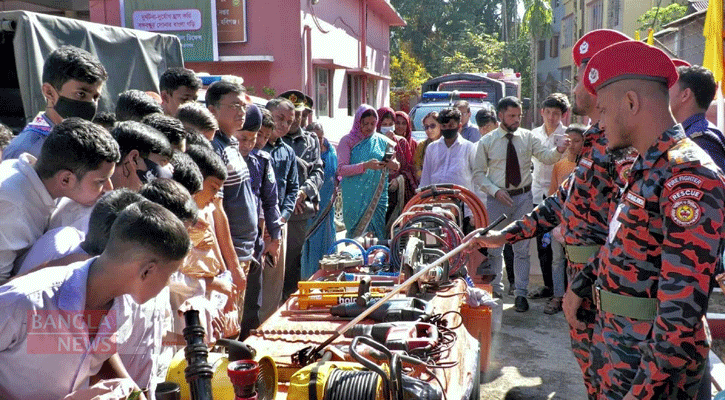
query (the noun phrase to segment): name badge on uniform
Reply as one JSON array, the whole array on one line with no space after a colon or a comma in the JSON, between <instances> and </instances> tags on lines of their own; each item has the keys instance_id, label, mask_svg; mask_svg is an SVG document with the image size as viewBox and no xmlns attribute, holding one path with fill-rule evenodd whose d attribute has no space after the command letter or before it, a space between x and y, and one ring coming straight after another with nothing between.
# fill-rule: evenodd
<instances>
[{"instance_id":1,"label":"name badge on uniform","mask_svg":"<svg viewBox=\"0 0 725 400\"><path fill-rule=\"evenodd\" d=\"M631 192L627 192L626 196L625 197L627 201L638 207L643 208L645 205L645 199L642 197Z\"/></svg>"},{"instance_id":2,"label":"name badge on uniform","mask_svg":"<svg viewBox=\"0 0 725 400\"><path fill-rule=\"evenodd\" d=\"M579 163L587 168L591 168L593 165L593 161L590 159L586 158L582 158Z\"/></svg>"},{"instance_id":3,"label":"name badge on uniform","mask_svg":"<svg viewBox=\"0 0 725 400\"><path fill-rule=\"evenodd\" d=\"M618 215L619 217L621 211L624 207L624 203L620 203L617 208L609 224L608 241L610 243L612 243L615 236L621 226L621 222L618 219Z\"/></svg>"}]
</instances>

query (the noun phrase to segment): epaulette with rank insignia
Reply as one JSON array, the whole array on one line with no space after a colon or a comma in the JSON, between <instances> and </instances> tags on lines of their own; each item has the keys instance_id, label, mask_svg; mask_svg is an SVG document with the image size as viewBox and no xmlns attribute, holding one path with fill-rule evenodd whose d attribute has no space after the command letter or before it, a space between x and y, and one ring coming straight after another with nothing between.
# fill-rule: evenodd
<instances>
[{"instance_id":1,"label":"epaulette with rank insignia","mask_svg":"<svg viewBox=\"0 0 725 400\"><path fill-rule=\"evenodd\" d=\"M675 166L681 164L700 164L700 160L703 159L705 152L698 145L688 138L676 142L676 144L667 151L667 158L670 162L671 165Z\"/></svg>"}]
</instances>

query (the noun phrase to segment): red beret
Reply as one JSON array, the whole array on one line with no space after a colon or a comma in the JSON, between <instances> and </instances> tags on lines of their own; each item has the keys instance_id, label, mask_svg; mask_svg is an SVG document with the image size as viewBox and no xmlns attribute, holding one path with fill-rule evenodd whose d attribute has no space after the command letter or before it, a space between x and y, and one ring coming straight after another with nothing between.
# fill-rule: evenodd
<instances>
[{"instance_id":1,"label":"red beret","mask_svg":"<svg viewBox=\"0 0 725 400\"><path fill-rule=\"evenodd\" d=\"M583 74L585 87L591 94L596 95L597 90L608 84L625 79L634 79L660 81L670 87L678 80L678 73L670 58L661 50L639 41L632 40L616 43L605 48L596 54L590 59Z\"/></svg>"},{"instance_id":2,"label":"red beret","mask_svg":"<svg viewBox=\"0 0 725 400\"><path fill-rule=\"evenodd\" d=\"M618 31L606 29L599 29L587 33L578 40L572 49L572 53L573 59L578 68L582 63L587 61L595 54L609 45L623 41L631 40L633 39Z\"/></svg>"},{"instance_id":3,"label":"red beret","mask_svg":"<svg viewBox=\"0 0 725 400\"><path fill-rule=\"evenodd\" d=\"M685 67L690 67L691 65L690 63L684 60L673 58L671 60L675 66L676 67L684 66Z\"/></svg>"}]
</instances>

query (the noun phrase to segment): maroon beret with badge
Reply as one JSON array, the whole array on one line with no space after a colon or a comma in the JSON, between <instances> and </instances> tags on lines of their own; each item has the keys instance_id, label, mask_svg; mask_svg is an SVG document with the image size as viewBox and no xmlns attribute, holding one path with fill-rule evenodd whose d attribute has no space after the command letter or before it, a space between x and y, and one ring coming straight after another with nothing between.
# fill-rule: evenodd
<instances>
[{"instance_id":1,"label":"maroon beret with badge","mask_svg":"<svg viewBox=\"0 0 725 400\"><path fill-rule=\"evenodd\" d=\"M625 79L632 79L656 81L664 83L668 88L678 81L678 72L670 59L662 50L638 41L632 40L613 44L605 48L593 56L587 64L583 77L585 88L595 96L597 91L606 85Z\"/></svg>"},{"instance_id":2,"label":"maroon beret with badge","mask_svg":"<svg viewBox=\"0 0 725 400\"><path fill-rule=\"evenodd\" d=\"M573 59L577 67L581 67L581 64L588 61L592 56L604 48L615 43L633 39L618 31L606 29L599 29L587 33L578 40L572 49L572 53Z\"/></svg>"}]
</instances>

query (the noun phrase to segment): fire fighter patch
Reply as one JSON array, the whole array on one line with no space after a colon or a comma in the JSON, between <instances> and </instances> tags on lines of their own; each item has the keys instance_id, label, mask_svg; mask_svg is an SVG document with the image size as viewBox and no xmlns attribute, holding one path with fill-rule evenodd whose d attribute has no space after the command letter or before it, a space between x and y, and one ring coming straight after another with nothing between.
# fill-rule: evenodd
<instances>
[{"instance_id":1,"label":"fire fighter patch","mask_svg":"<svg viewBox=\"0 0 725 400\"><path fill-rule=\"evenodd\" d=\"M694 225L699 221L701 214L701 207L694 200L688 199L683 199L673 203L671 213L672 220L678 225L682 227L688 227Z\"/></svg>"},{"instance_id":2,"label":"fire fighter patch","mask_svg":"<svg viewBox=\"0 0 725 400\"><path fill-rule=\"evenodd\" d=\"M687 174L678 175L669 179L669 180L665 182L665 187L670 190L674 187L681 183L690 183L694 185L699 188L703 182L701 178L693 175Z\"/></svg>"},{"instance_id":3,"label":"fire fighter patch","mask_svg":"<svg viewBox=\"0 0 725 400\"><path fill-rule=\"evenodd\" d=\"M675 202L685 197L689 198L693 198L697 200L701 199L704 193L702 191L695 189L682 189L669 196L670 201Z\"/></svg>"}]
</instances>

